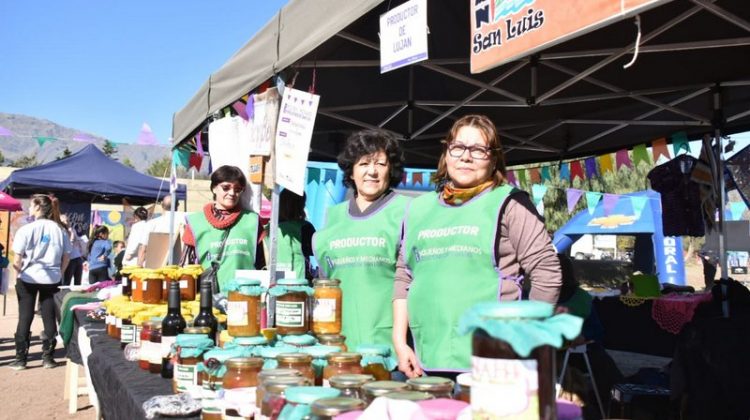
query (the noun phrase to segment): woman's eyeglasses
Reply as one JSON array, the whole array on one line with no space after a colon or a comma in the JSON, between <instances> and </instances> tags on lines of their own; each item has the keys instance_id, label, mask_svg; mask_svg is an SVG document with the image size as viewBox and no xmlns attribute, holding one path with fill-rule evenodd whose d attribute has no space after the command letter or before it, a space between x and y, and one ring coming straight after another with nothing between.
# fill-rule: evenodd
<instances>
[{"instance_id":1,"label":"woman's eyeglasses","mask_svg":"<svg viewBox=\"0 0 750 420\"><path fill-rule=\"evenodd\" d=\"M450 156L454 158L461 158L468 149L471 158L481 160L489 158L490 154L491 148L480 146L468 146L458 143L449 143L447 147L448 152Z\"/></svg>"},{"instance_id":2,"label":"woman's eyeglasses","mask_svg":"<svg viewBox=\"0 0 750 420\"><path fill-rule=\"evenodd\" d=\"M243 188L239 186L235 186L231 184L221 184L220 187L223 192L228 192L232 190L237 194L241 194L244 190Z\"/></svg>"}]
</instances>

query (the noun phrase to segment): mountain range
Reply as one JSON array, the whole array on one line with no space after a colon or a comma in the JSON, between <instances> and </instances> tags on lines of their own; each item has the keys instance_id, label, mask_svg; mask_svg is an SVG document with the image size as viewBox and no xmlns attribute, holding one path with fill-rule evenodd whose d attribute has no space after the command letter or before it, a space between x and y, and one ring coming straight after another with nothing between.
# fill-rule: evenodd
<instances>
[{"instance_id":1,"label":"mountain range","mask_svg":"<svg viewBox=\"0 0 750 420\"><path fill-rule=\"evenodd\" d=\"M0 126L12 132L11 136L0 136L0 151L4 159L0 164L4 166L12 166L15 161L24 158L35 158L38 164L50 162L62 156L66 148L75 153L89 143L93 143L102 150L107 139L90 133L84 130L66 127L48 120L18 114L0 113ZM156 161L170 156L170 148L166 146L157 146L116 143L116 152L111 156L121 162L129 161L136 170L143 173ZM85 136L88 142L72 140L77 136ZM38 141L37 138L52 139Z\"/></svg>"}]
</instances>

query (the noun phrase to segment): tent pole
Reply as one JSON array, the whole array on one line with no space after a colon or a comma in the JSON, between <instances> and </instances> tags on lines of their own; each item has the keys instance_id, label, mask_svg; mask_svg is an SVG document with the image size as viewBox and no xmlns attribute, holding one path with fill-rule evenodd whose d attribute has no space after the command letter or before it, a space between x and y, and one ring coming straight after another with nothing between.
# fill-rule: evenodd
<instances>
[{"instance_id":1,"label":"tent pole","mask_svg":"<svg viewBox=\"0 0 750 420\"><path fill-rule=\"evenodd\" d=\"M723 280L728 279L728 271L726 247L726 227L724 210L726 203L725 201L726 187L723 174L724 172L724 154L721 133L721 126L723 123L723 111L721 105L721 100L720 87L718 84L713 90L714 124L714 137L715 143L718 148L718 167L717 180L719 184L719 230L719 256L722 276L721 277L722 312L724 317L728 319L730 312L729 303L727 299L727 285Z\"/></svg>"},{"instance_id":2,"label":"tent pole","mask_svg":"<svg viewBox=\"0 0 750 420\"><path fill-rule=\"evenodd\" d=\"M11 213L12 212L8 211L8 221L6 241L5 256L7 258L9 258L10 241L11 219ZM3 316L7 315L6 314L7 298L7 290L3 295ZM9 279L3 278L2 281L9 281ZM8 270L8 274L11 272ZM9 282L8 285L9 288Z\"/></svg>"}]
</instances>

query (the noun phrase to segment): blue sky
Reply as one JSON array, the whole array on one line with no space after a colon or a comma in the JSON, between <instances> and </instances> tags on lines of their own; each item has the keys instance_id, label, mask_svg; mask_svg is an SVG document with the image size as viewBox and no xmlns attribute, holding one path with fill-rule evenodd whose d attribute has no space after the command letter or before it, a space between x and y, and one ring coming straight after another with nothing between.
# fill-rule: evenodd
<instances>
[{"instance_id":1,"label":"blue sky","mask_svg":"<svg viewBox=\"0 0 750 420\"><path fill-rule=\"evenodd\" d=\"M2 0L0 4L0 112L21 114L48 119L65 126L82 130L119 142L134 142L143 122L149 123L160 143L166 144L171 134L172 114L184 106L202 84L263 26L287 2L283 0L256 0L240 2L221 0L202 1L194 0L133 0L123 1L101 0L30 1Z\"/></svg>"}]
</instances>

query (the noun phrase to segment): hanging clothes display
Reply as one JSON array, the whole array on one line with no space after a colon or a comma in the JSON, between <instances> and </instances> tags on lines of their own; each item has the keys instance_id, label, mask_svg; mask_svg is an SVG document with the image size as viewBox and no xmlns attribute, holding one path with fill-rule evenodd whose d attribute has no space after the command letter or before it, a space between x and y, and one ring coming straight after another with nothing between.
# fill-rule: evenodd
<instances>
[{"instance_id":1,"label":"hanging clothes display","mask_svg":"<svg viewBox=\"0 0 750 420\"><path fill-rule=\"evenodd\" d=\"M734 184L739 192L746 205L750 208L750 171L747 169L750 168L750 146L747 146L726 161L726 170L730 175Z\"/></svg>"},{"instance_id":2,"label":"hanging clothes display","mask_svg":"<svg viewBox=\"0 0 750 420\"><path fill-rule=\"evenodd\" d=\"M701 208L701 198L699 185L691 180L691 175L698 162L694 157L687 155L681 155L668 162L658 166L651 170L648 175L652 188L661 194L663 232L665 236L704 236L705 231Z\"/></svg>"}]
</instances>

